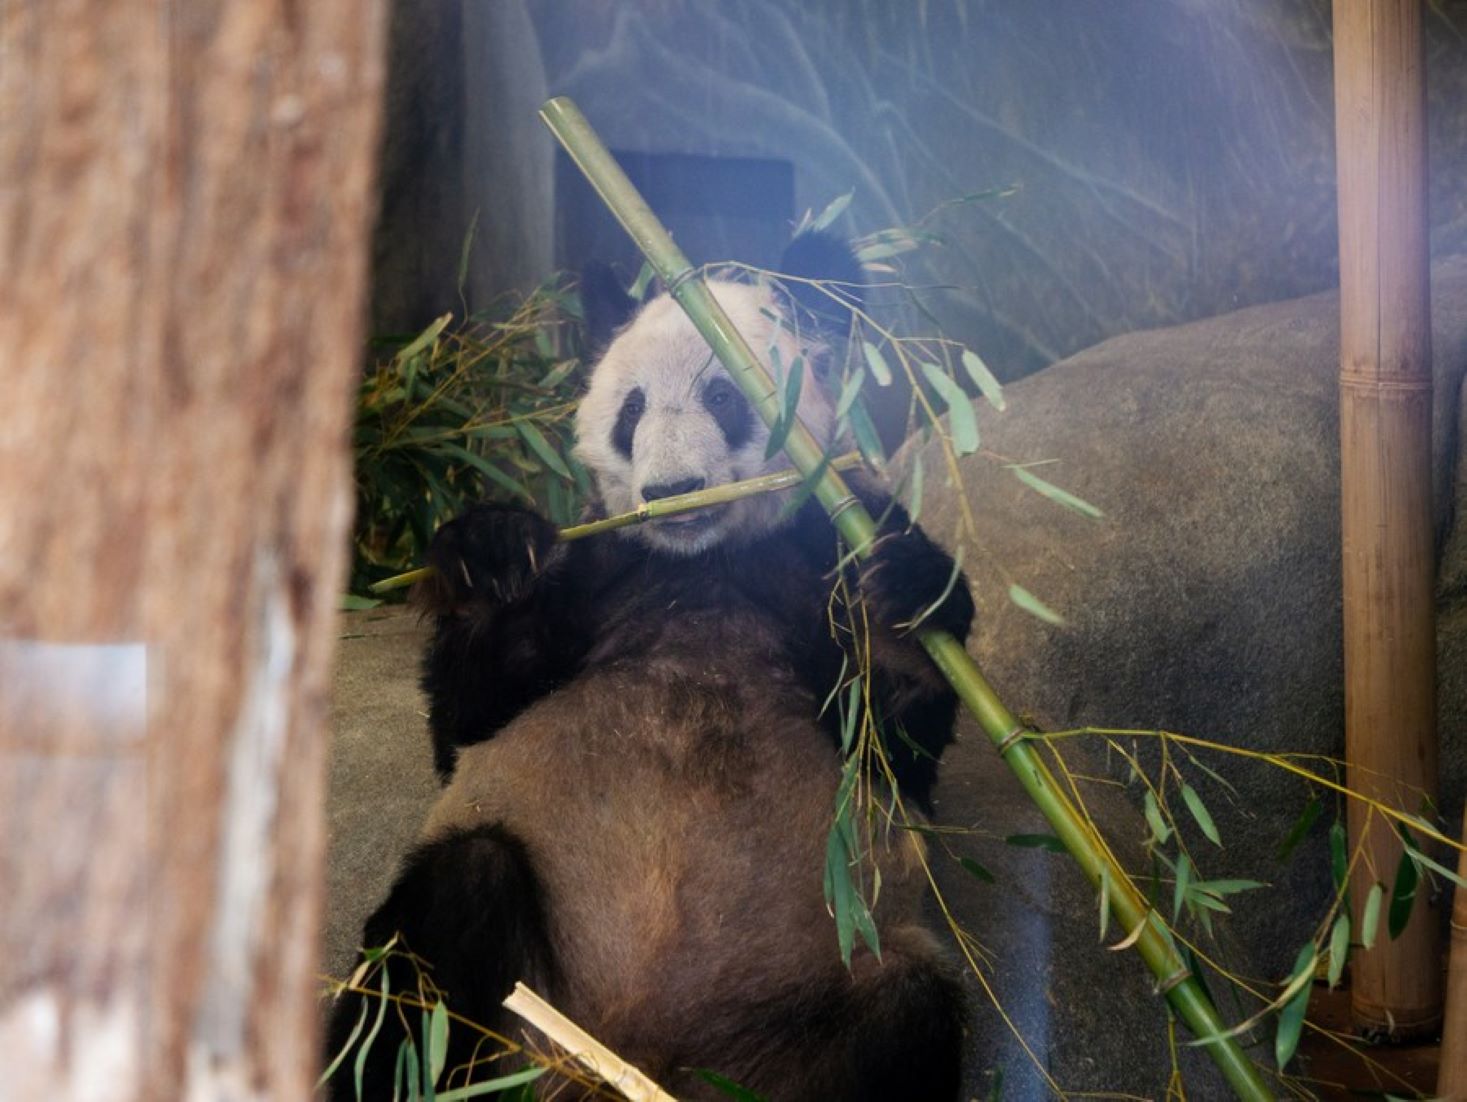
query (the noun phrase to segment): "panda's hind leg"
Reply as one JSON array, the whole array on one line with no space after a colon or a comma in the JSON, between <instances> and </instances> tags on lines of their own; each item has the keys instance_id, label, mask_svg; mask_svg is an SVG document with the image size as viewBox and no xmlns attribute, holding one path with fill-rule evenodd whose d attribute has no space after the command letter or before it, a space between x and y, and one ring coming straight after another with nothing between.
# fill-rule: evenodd
<instances>
[{"instance_id":1,"label":"panda's hind leg","mask_svg":"<svg viewBox=\"0 0 1467 1102\"><path fill-rule=\"evenodd\" d=\"M912 924L882 930L882 960L858 949L850 970L760 1005L736 1035L723 1035L715 1046L721 1057L712 1068L774 1102L892 1102L956 1102L961 1085L966 1009L962 983L928 931ZM685 1081L678 1097L708 1098L704 1084Z\"/></svg>"},{"instance_id":2,"label":"panda's hind leg","mask_svg":"<svg viewBox=\"0 0 1467 1102\"><path fill-rule=\"evenodd\" d=\"M390 996L402 996L407 1001L389 1004L368 1053L362 1080L362 1102L393 1098L397 1053L405 1039L421 1049L424 1034L419 1004L442 997L453 1014L507 1037L514 1029L500 1003L519 979L545 993L553 990L555 967L546 929L540 888L522 842L500 825L485 825L450 832L410 851L387 898L365 923L364 948L377 949L396 939L382 966L387 969ZM327 1033L326 1059L333 1060L349 1039L367 1001L365 1037L378 1015L378 996L343 993L333 1007ZM461 1069L500 1050L501 1045L460 1021L451 1023L446 1073L455 1085L467 1085ZM355 1049L341 1063L331 1082L331 1097L337 1102L355 1099ZM473 1075L476 1080L505 1071L501 1062ZM373 971L363 985L376 991L380 974Z\"/></svg>"}]
</instances>

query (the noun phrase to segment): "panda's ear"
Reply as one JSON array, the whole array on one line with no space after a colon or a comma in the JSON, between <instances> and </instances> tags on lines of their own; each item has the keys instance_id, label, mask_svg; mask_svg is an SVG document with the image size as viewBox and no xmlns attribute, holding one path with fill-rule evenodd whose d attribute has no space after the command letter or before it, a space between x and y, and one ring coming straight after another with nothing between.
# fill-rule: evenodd
<instances>
[{"instance_id":1,"label":"panda's ear","mask_svg":"<svg viewBox=\"0 0 1467 1102\"><path fill-rule=\"evenodd\" d=\"M626 291L609 265L593 261L584 267L580 281L580 291L586 335L591 353L597 354L604 350L617 330L629 320L635 312L638 304Z\"/></svg>"},{"instance_id":2,"label":"panda's ear","mask_svg":"<svg viewBox=\"0 0 1467 1102\"><path fill-rule=\"evenodd\" d=\"M847 240L823 231L804 233L794 238L785 251L779 265L779 272L802 279L827 282L829 291L856 306L862 305L865 275ZM806 283L790 281L786 286L800 306L811 313L824 325L843 332L849 324L849 312L827 293Z\"/></svg>"}]
</instances>

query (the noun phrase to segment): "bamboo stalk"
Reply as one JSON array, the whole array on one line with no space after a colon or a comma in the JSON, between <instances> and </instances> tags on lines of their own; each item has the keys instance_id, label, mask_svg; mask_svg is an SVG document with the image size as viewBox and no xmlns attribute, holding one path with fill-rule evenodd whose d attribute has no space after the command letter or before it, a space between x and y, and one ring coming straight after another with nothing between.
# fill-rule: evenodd
<instances>
[{"instance_id":1,"label":"bamboo stalk","mask_svg":"<svg viewBox=\"0 0 1467 1102\"><path fill-rule=\"evenodd\" d=\"M595 1077L611 1086L631 1102L678 1102L637 1068L615 1054L521 982L517 982L512 993L504 999L502 1005L528 1022L566 1052L568 1056Z\"/></svg>"},{"instance_id":2,"label":"bamboo stalk","mask_svg":"<svg viewBox=\"0 0 1467 1102\"><path fill-rule=\"evenodd\" d=\"M1436 1093L1445 1102L1467 1102L1467 889L1455 887L1450 927L1450 963L1446 985L1444 1022L1441 1042L1439 1074ZM1459 853L1458 874L1467 880L1467 849ZM1467 841L1467 812L1464 812L1463 837Z\"/></svg>"},{"instance_id":3,"label":"bamboo stalk","mask_svg":"<svg viewBox=\"0 0 1467 1102\"><path fill-rule=\"evenodd\" d=\"M636 509L619 515L561 529L558 534L559 541L565 542L647 522L651 520L737 500L747 497L791 488L801 484L805 476L794 470L788 470L723 484L702 490L644 502ZM409 586L432 575L432 566L425 566L381 580L369 586L369 593L378 594ZM830 466L838 470L847 470L862 465L861 457L856 453L848 453L832 460Z\"/></svg>"},{"instance_id":4,"label":"bamboo stalk","mask_svg":"<svg viewBox=\"0 0 1467 1102\"><path fill-rule=\"evenodd\" d=\"M1139 931L1135 945L1171 1005L1198 1038L1211 1038L1205 1047L1239 1098L1259 1101L1272 1097L1260 1074L1227 1029L1181 957L1163 919L1150 909L1139 891L1064 794L1033 746L1022 736L1025 729L999 700L961 644L946 632L928 628L917 632L922 643L1092 883L1107 892L1113 913L1128 930ZM779 413L773 381L570 98L558 97L541 106L542 118L632 238L767 424ZM847 544L861 557L869 554L877 532L874 521L835 471L825 469L814 492ZM821 468L822 449L798 419L784 448L797 469L809 477Z\"/></svg>"},{"instance_id":5,"label":"bamboo stalk","mask_svg":"<svg viewBox=\"0 0 1467 1102\"><path fill-rule=\"evenodd\" d=\"M1342 549L1347 764L1350 788L1404 808L1436 792L1434 554L1431 490L1432 391L1427 244L1424 70L1420 0L1334 0L1334 29L1341 308L1340 397ZM1423 892L1402 935L1356 951L1352 968L1351 1009L1356 1026L1402 1038L1432 1034L1440 1023L1442 993L1437 916ZM1396 831L1377 817L1368 827L1366 805L1352 801L1349 816L1352 848L1364 838L1366 860L1358 865L1350 887L1357 916L1374 882L1390 882L1403 852Z\"/></svg>"}]
</instances>

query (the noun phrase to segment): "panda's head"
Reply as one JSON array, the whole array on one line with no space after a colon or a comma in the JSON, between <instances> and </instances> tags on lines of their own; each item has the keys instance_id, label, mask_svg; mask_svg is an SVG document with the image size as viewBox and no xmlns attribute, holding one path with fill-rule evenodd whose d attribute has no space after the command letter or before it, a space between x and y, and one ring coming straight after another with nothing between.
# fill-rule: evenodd
<instances>
[{"instance_id":1,"label":"panda's head","mask_svg":"<svg viewBox=\"0 0 1467 1102\"><path fill-rule=\"evenodd\" d=\"M593 344L599 331L613 334L593 369L576 417L576 455L594 477L603 505L611 516L636 509L640 503L785 469L789 462L780 451L766 461L768 429L677 303L664 293L637 309L603 269L583 279L583 301ZM773 377L771 348L786 370L800 357L805 365L798 409L801 419L824 447L834 432L833 408L824 384L835 358L831 336L810 312L796 308L788 295L768 285L714 279L708 287ZM627 532L664 552L693 555L725 541L746 542L772 530L783 513L784 495L763 494L637 526ZM799 238L781 263L781 271L804 277L854 282L860 272L845 245L834 251L825 239L798 252ZM833 273L809 272L803 257L813 251L832 252L846 263Z\"/></svg>"}]
</instances>

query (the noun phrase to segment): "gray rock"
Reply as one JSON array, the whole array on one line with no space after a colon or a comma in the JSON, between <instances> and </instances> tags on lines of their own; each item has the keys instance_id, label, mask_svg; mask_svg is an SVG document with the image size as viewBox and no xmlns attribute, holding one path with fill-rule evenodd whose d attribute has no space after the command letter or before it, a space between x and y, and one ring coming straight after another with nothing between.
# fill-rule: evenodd
<instances>
[{"instance_id":1,"label":"gray rock","mask_svg":"<svg viewBox=\"0 0 1467 1102\"><path fill-rule=\"evenodd\" d=\"M1115 338L1007 387L1008 412L998 415L979 402L984 449L1011 462L1058 461L1035 472L1104 509L1104 520L1090 521L1037 495L985 454L961 462L966 497L977 519L979 543L965 558L980 612L971 649L1008 706L1050 730L1090 726L1172 730L1255 750L1343 755L1343 721L1336 374L1338 353L1336 297L1324 295L1249 309L1188 325ZM1214 754L1203 759L1246 794L1236 805L1214 781L1191 775L1217 821L1226 847L1219 852L1197 837L1208 876L1248 876L1280 885L1265 898L1240 905L1235 928L1274 975L1285 969L1319 917L1330 880L1317 843L1331 816L1323 816L1314 839L1285 867L1271 856L1307 800L1303 786L1274 770ZM1464 593L1463 470L1458 453L1461 381L1467 366L1467 257L1437 264L1434 275L1436 521L1443 552L1439 651L1442 790L1448 822L1458 823L1467 762ZM922 522L934 534L958 542L960 511L934 446L928 448ZM1011 581L1022 585L1067 619L1067 627L1052 627L1020 610L1005 597Z\"/></svg>"}]
</instances>

